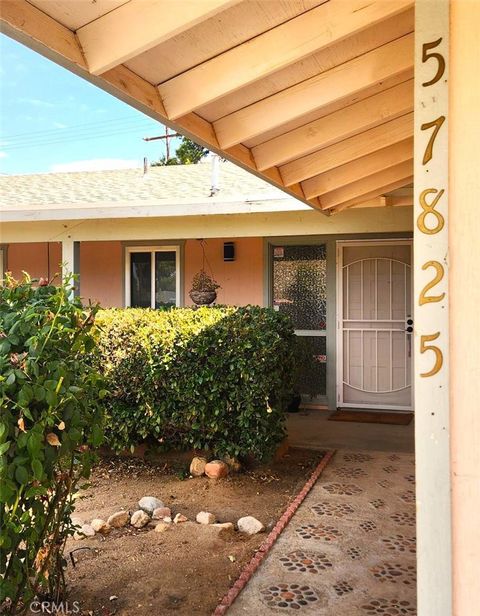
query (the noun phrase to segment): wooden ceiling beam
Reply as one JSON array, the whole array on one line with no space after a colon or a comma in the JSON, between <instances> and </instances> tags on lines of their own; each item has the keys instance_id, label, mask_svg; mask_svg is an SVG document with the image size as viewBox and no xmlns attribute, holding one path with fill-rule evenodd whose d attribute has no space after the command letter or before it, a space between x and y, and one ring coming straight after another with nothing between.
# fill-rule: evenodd
<instances>
[{"instance_id":1,"label":"wooden ceiling beam","mask_svg":"<svg viewBox=\"0 0 480 616\"><path fill-rule=\"evenodd\" d=\"M57 58L61 58L66 62L81 69L86 69L86 63L74 33L29 3L25 0L2 0L0 10L0 32L7 35L50 58L54 53Z\"/></svg>"},{"instance_id":2,"label":"wooden ceiling beam","mask_svg":"<svg viewBox=\"0 0 480 616\"><path fill-rule=\"evenodd\" d=\"M389 202L390 197L386 193L403 187L413 182L413 176L410 177L379 188L366 195L363 195L352 202L347 202L331 209L325 210L325 213L332 215L337 214L344 210L359 207L367 207L364 205L372 199L376 199L377 197L381 197L385 199L383 203L384 206L393 205L410 205L410 203L402 202L400 198L393 198L391 202Z\"/></svg>"},{"instance_id":3,"label":"wooden ceiling beam","mask_svg":"<svg viewBox=\"0 0 480 616\"><path fill-rule=\"evenodd\" d=\"M337 207L353 205L360 202L365 201L372 196L381 195L386 192L402 187L408 184L413 176L413 159L400 164L347 185L339 189L323 195L319 199L321 204L322 210L326 210Z\"/></svg>"},{"instance_id":4,"label":"wooden ceiling beam","mask_svg":"<svg viewBox=\"0 0 480 616\"><path fill-rule=\"evenodd\" d=\"M407 113L413 111L413 80L409 80L361 101L344 108L252 148L252 152L259 169L264 170L271 166L284 163L335 143Z\"/></svg>"},{"instance_id":5,"label":"wooden ceiling beam","mask_svg":"<svg viewBox=\"0 0 480 616\"><path fill-rule=\"evenodd\" d=\"M413 159L413 137L376 151L331 170L308 179L302 182L302 187L307 198L312 198L338 189L350 183L379 172L387 168L392 167L409 160Z\"/></svg>"},{"instance_id":6,"label":"wooden ceiling beam","mask_svg":"<svg viewBox=\"0 0 480 616\"><path fill-rule=\"evenodd\" d=\"M413 196L394 196L387 195L383 196L378 196L365 201L360 202L350 206L348 209L353 209L383 207L390 207L413 206Z\"/></svg>"},{"instance_id":7,"label":"wooden ceiling beam","mask_svg":"<svg viewBox=\"0 0 480 616\"><path fill-rule=\"evenodd\" d=\"M352 161L409 138L413 136L413 113L409 113L328 147L279 167L285 185L294 184L334 169Z\"/></svg>"},{"instance_id":8,"label":"wooden ceiling beam","mask_svg":"<svg viewBox=\"0 0 480 616\"><path fill-rule=\"evenodd\" d=\"M413 0L372 0L367 3L363 0L332 0L311 10L207 61L159 85L159 91L169 118L175 119L195 110L254 82L264 78L330 46L411 8L414 4Z\"/></svg>"},{"instance_id":9,"label":"wooden ceiling beam","mask_svg":"<svg viewBox=\"0 0 480 616\"><path fill-rule=\"evenodd\" d=\"M130 1L79 28L76 33L87 62L89 70L93 75L99 75L183 32L235 4L241 0L182 0L181 6L172 6L171 0L130 0Z\"/></svg>"},{"instance_id":10,"label":"wooden ceiling beam","mask_svg":"<svg viewBox=\"0 0 480 616\"><path fill-rule=\"evenodd\" d=\"M414 35L411 33L369 52L297 84L226 116L213 123L221 147L226 148L250 139L315 110L344 99L395 76L403 76L405 80L413 77L414 49Z\"/></svg>"}]
</instances>

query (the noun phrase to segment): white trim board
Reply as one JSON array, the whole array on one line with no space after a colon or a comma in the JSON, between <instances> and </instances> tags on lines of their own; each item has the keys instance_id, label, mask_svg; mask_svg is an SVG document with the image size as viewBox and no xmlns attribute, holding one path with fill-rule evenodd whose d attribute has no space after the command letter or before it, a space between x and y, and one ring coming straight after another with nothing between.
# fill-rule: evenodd
<instances>
[{"instance_id":1,"label":"white trim board","mask_svg":"<svg viewBox=\"0 0 480 616\"><path fill-rule=\"evenodd\" d=\"M208 200L203 199L193 200L180 200L173 202L152 201L136 203L80 203L76 204L32 206L19 205L14 207L8 206L0 206L0 212L2 222L26 222L60 220L107 219L132 218L173 217L207 215L244 214L295 211L308 211L312 209L299 201L289 198L265 199L252 197L252 199L234 200Z\"/></svg>"}]
</instances>

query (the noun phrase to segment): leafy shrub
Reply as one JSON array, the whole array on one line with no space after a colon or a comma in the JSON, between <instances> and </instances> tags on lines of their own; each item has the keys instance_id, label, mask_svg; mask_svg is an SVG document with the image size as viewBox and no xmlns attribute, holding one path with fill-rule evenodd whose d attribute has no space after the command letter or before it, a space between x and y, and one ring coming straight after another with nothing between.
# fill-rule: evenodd
<instances>
[{"instance_id":1,"label":"leafy shrub","mask_svg":"<svg viewBox=\"0 0 480 616\"><path fill-rule=\"evenodd\" d=\"M106 438L109 445L117 451L149 439L164 448L185 448L208 449L214 454L236 456L250 454L260 458L269 455L284 435L284 415L282 407L286 389L290 389L293 364L294 334L289 319L272 310L255 307L216 307L195 309L177 309L162 312L145 309L113 309L99 312L101 365L110 395L106 400L107 420Z\"/></svg>"},{"instance_id":2,"label":"leafy shrub","mask_svg":"<svg viewBox=\"0 0 480 616\"><path fill-rule=\"evenodd\" d=\"M28 602L36 594L57 598L63 593L62 553L66 537L74 532L70 518L75 491L81 478L88 477L93 456L90 448L100 444L102 438L101 411L96 398L101 378L86 360L94 350L95 342L91 332L96 308L84 310L77 299L69 299L70 285L55 287L42 280L37 288L26 276L20 283L7 276L4 287L0 287L0 390L1 404L0 427L0 600L4 609L16 614L28 608Z\"/></svg>"}]
</instances>

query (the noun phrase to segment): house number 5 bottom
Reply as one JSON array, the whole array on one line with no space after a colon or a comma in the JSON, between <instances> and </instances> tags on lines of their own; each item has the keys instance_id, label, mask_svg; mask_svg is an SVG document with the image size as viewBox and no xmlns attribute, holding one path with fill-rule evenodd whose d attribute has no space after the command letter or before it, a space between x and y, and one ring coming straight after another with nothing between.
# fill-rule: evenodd
<instances>
[{"instance_id":1,"label":"house number 5 bottom","mask_svg":"<svg viewBox=\"0 0 480 616\"><path fill-rule=\"evenodd\" d=\"M437 346L428 344L427 343L437 340L440 336L440 332L436 332L435 334L427 335L422 335L420 342L420 352L425 353L426 351L430 351L434 352L435 356L435 363L433 367L429 372L423 373L419 376L424 377L429 377L434 375L438 373L442 367L443 363L443 355L441 350Z\"/></svg>"}]
</instances>

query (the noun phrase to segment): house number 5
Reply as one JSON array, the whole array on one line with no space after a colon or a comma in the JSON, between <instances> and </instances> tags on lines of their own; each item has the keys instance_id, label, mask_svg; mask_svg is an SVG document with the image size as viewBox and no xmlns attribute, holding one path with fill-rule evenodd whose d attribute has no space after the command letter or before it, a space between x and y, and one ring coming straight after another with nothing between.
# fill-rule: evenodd
<instances>
[{"instance_id":1,"label":"house number 5","mask_svg":"<svg viewBox=\"0 0 480 616\"><path fill-rule=\"evenodd\" d=\"M438 339L440 335L440 332L436 332L435 334L427 335L422 335L420 343L420 352L424 353L427 351L431 351L435 353L435 363L432 369L429 371L420 375L422 377L430 377L438 373L442 367L443 363L443 356L442 352L438 347L434 345L429 345L425 343L429 342L434 341Z\"/></svg>"},{"instance_id":2,"label":"house number 5","mask_svg":"<svg viewBox=\"0 0 480 616\"><path fill-rule=\"evenodd\" d=\"M430 59L434 59L438 62L438 66L437 71L434 77L429 81L423 82L422 86L426 87L434 84L440 80L443 75L445 71L445 62L444 58L440 53L436 52L430 52L430 50L435 48L442 43L442 38L437 39L439 40L423 44L422 51L422 61L424 63Z\"/></svg>"}]
</instances>

